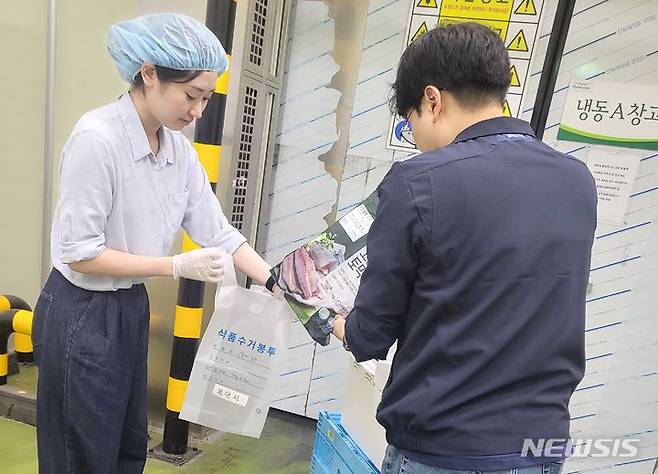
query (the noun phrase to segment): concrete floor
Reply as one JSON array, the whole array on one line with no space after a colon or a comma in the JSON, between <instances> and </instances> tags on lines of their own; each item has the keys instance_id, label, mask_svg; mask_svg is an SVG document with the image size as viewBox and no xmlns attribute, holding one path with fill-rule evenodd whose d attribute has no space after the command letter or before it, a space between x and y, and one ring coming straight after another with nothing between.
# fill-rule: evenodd
<instances>
[{"instance_id":1,"label":"concrete floor","mask_svg":"<svg viewBox=\"0 0 658 474\"><path fill-rule=\"evenodd\" d=\"M226 434L211 444L195 444L203 453L181 468L155 460L149 459L144 473L155 474L175 473L196 474L224 473L229 474L255 474L259 473L278 474L305 474L309 472L315 428L315 421L273 410L268 418L262 436L258 440ZM36 445L36 431L34 427L5 418L0 418L0 471L4 474L32 474L37 472ZM160 443L161 435L152 433L151 446Z\"/></svg>"},{"instance_id":2,"label":"concrete floor","mask_svg":"<svg viewBox=\"0 0 658 474\"><path fill-rule=\"evenodd\" d=\"M178 473L191 474L221 473L232 474L305 474L309 472L315 433L316 421L276 410L271 410L260 440L228 434L213 437L214 441L206 443L191 443L190 447L197 447L203 452L183 467L177 467L157 460L149 459L144 473L153 474ZM0 389L0 465L0 474L33 474L37 472L36 440L36 429L29 424L25 424L1 416L5 414L34 424L34 415L37 369L33 366L22 366L20 373L9 378L9 383ZM161 443L161 433L151 432L150 448Z\"/></svg>"}]
</instances>

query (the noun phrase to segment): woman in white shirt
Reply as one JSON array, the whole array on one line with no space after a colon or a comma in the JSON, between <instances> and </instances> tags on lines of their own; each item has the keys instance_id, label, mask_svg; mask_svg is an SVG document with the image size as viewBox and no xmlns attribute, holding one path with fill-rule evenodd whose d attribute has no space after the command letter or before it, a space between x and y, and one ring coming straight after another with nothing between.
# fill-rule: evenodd
<instances>
[{"instance_id":1,"label":"woman in white shirt","mask_svg":"<svg viewBox=\"0 0 658 474\"><path fill-rule=\"evenodd\" d=\"M108 36L108 50L123 77L132 85L117 101L85 114L77 123L63 150L60 174L60 194L52 231L53 269L36 304L32 337L39 370L37 430L40 472L103 473L142 472L146 456L147 431L146 362L148 338L149 305L144 283L151 277L161 276L222 283L221 251L231 253L236 267L261 284L268 282L270 266L246 243L246 239L227 221L192 146L179 130L201 116L219 76L227 67L227 57L218 39L201 23L180 14L149 15L113 25ZM171 257L167 255L176 232L182 227L203 248Z\"/></svg>"}]
</instances>

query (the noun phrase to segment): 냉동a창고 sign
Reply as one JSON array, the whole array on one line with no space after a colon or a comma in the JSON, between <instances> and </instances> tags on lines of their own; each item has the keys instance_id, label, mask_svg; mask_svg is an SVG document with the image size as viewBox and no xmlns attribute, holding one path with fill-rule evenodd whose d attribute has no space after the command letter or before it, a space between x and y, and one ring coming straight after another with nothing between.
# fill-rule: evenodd
<instances>
[{"instance_id":1,"label":"\ub0c9\ub3d9a\ucc3d\uace0 sign","mask_svg":"<svg viewBox=\"0 0 658 474\"><path fill-rule=\"evenodd\" d=\"M589 82L573 81L569 89L557 138L563 140L639 149L658 150L658 86L635 84L604 82Z\"/></svg>"}]
</instances>

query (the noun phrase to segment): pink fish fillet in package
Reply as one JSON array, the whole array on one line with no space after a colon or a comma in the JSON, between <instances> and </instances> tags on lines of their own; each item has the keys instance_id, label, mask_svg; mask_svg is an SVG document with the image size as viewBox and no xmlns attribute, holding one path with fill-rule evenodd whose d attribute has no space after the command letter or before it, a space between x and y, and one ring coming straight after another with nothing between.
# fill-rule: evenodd
<instances>
[{"instance_id":1,"label":"pink fish fillet in package","mask_svg":"<svg viewBox=\"0 0 658 474\"><path fill-rule=\"evenodd\" d=\"M285 293L286 300L313 339L323 345L329 344L333 320L336 314L348 315L353 307L361 276L367 265L367 257L366 246L367 234L377 208L378 198L375 192L316 238L288 254L272 271L278 285Z\"/></svg>"}]
</instances>

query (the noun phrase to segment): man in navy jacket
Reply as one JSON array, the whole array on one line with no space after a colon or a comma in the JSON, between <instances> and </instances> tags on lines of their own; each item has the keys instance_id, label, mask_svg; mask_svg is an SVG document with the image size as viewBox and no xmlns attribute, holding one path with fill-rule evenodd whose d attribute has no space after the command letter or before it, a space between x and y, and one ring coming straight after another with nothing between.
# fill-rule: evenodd
<instances>
[{"instance_id":1,"label":"man in navy jacket","mask_svg":"<svg viewBox=\"0 0 658 474\"><path fill-rule=\"evenodd\" d=\"M413 137L422 154L394 165L379 187L380 204L367 239L368 267L363 275L354 309L346 319L337 318L333 330L358 361L384 358L395 341L398 346L376 419L385 427L389 445L382 473L444 473L448 470L515 471L521 474L560 472L562 459L524 452L524 441L569 439L569 399L584 373L585 298L596 219L596 186L584 163L556 151L536 139L527 122L503 116L503 105L510 82L510 63L504 43L492 30L472 22L435 28L412 43L401 58L394 87L393 109L411 123Z\"/></svg>"}]
</instances>

